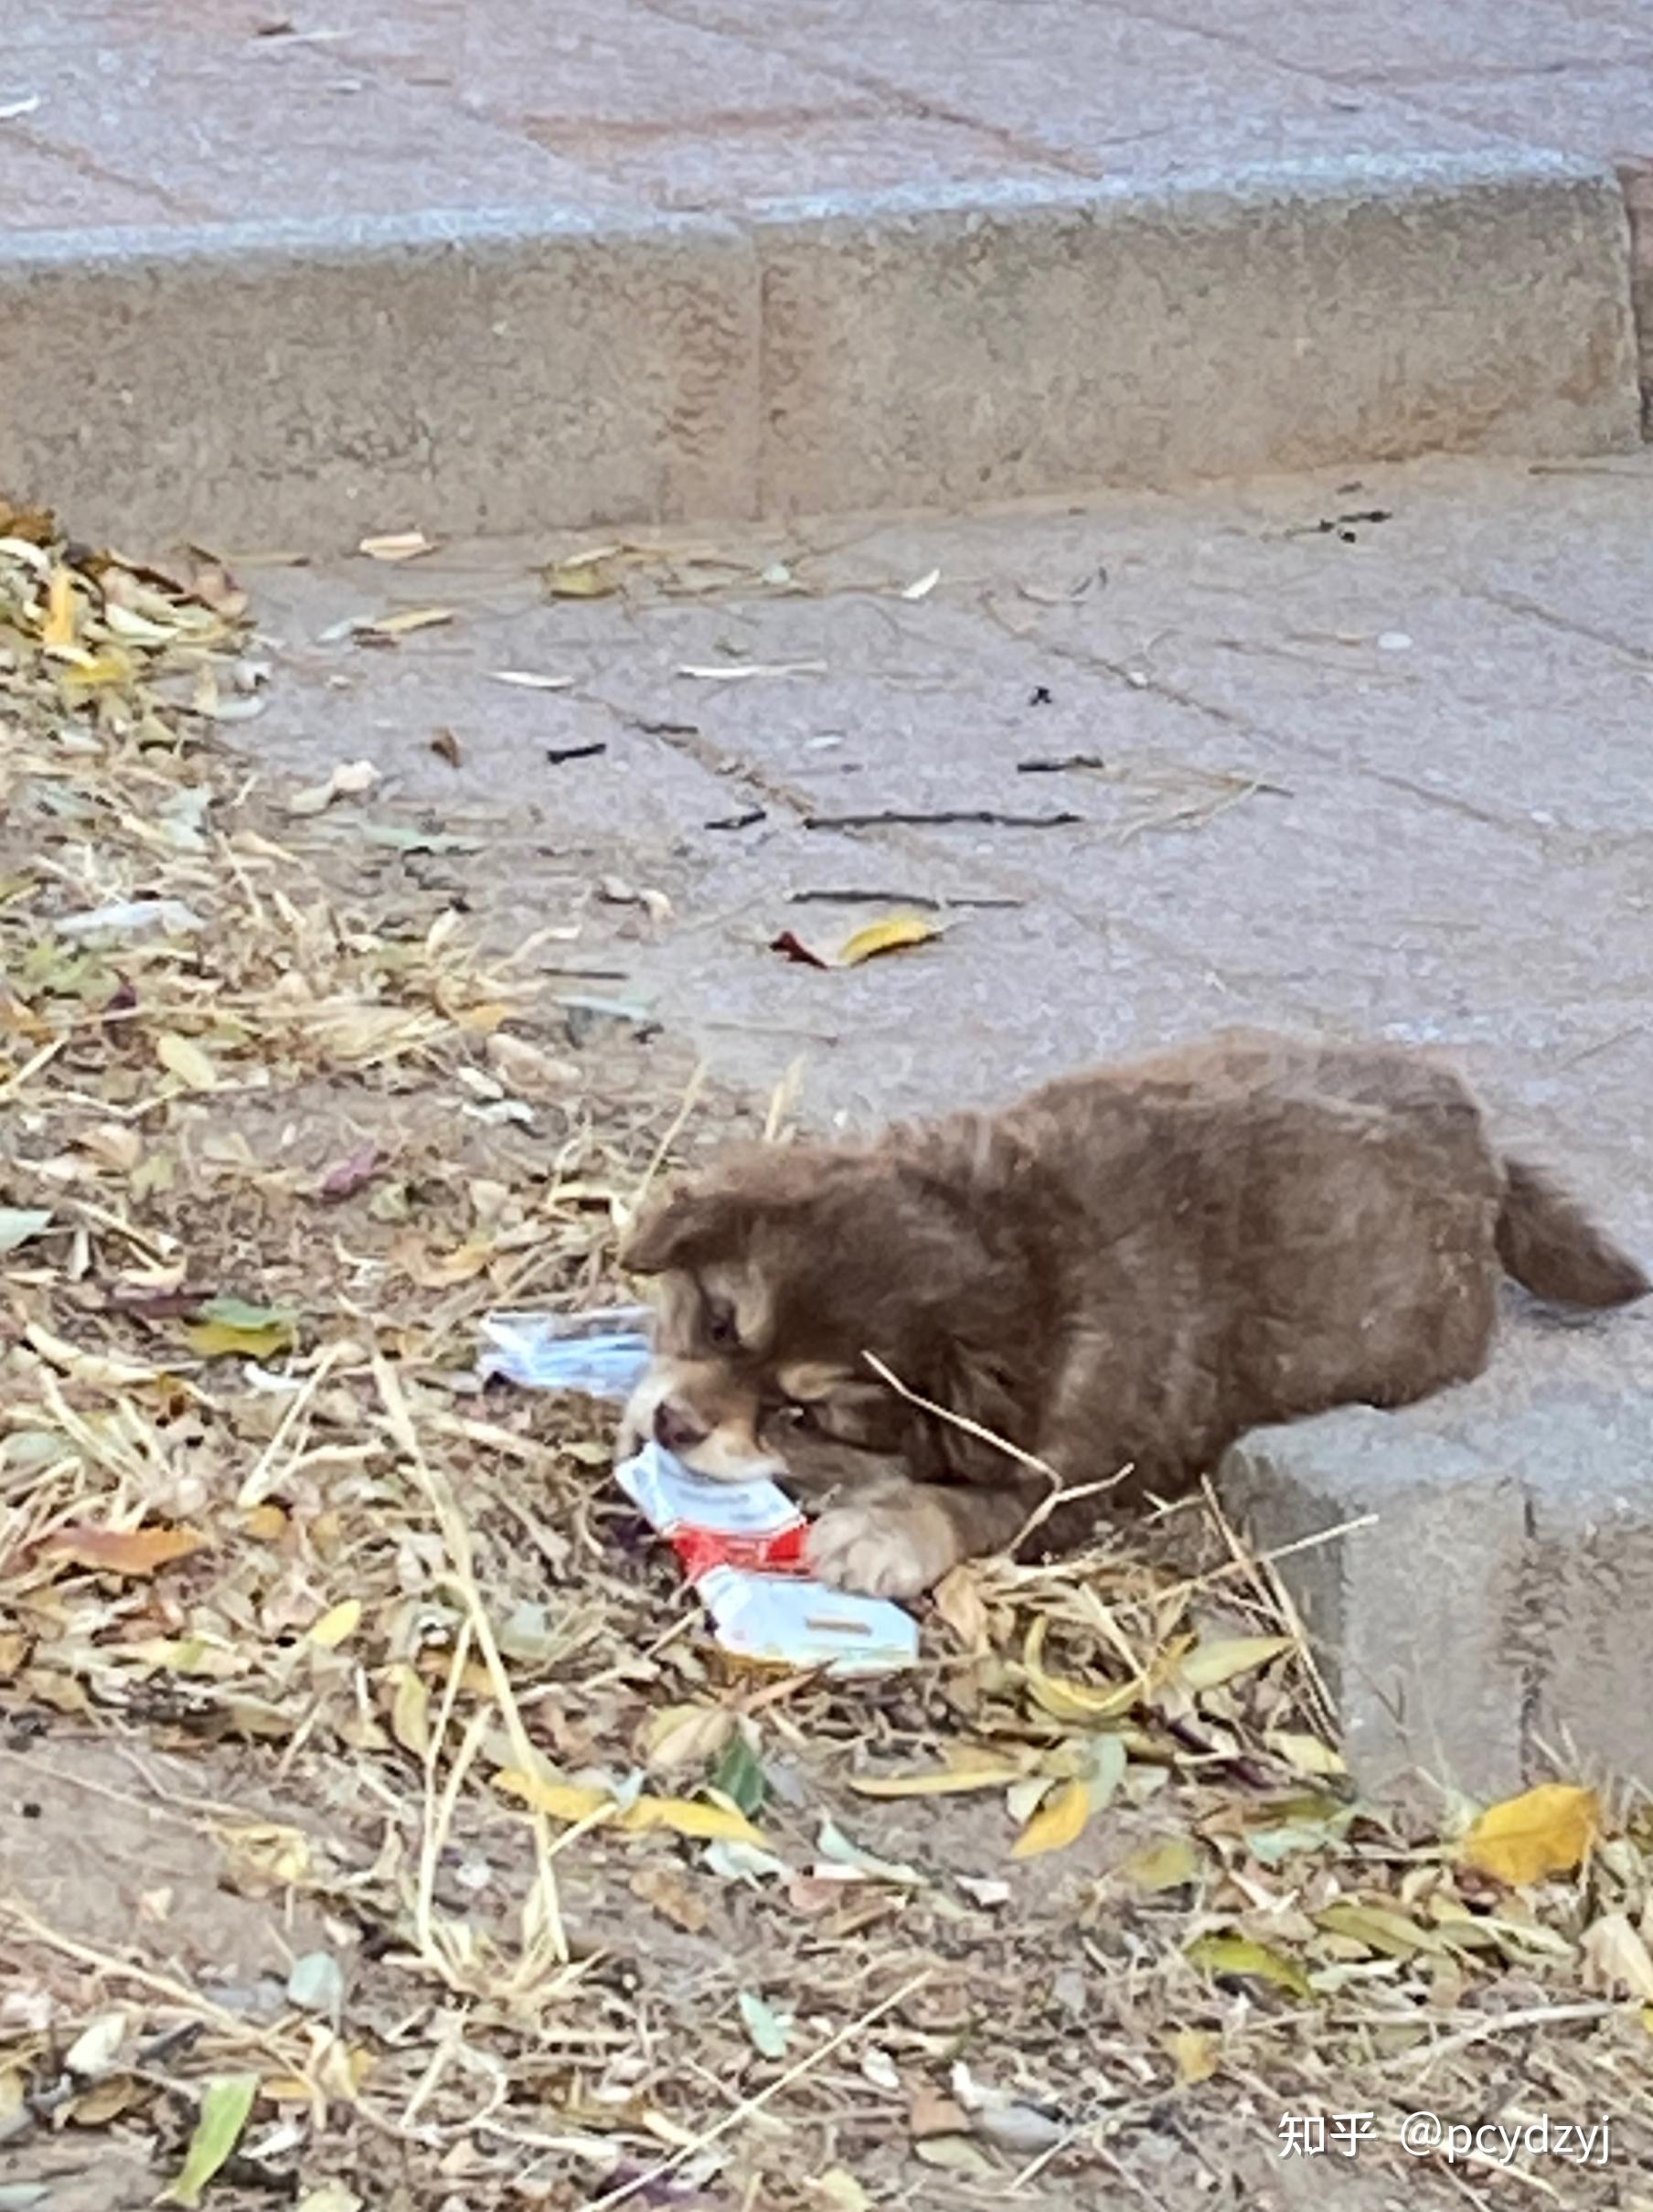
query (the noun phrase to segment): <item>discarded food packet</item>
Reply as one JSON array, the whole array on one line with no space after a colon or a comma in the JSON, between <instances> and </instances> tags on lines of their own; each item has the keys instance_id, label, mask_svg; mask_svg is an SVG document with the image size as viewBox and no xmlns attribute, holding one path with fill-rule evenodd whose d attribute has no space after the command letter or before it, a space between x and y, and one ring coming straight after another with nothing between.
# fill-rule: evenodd
<instances>
[{"instance_id":1,"label":"discarded food packet","mask_svg":"<svg viewBox=\"0 0 1653 2212\"><path fill-rule=\"evenodd\" d=\"M642 1307L615 1307L580 1313L497 1312L485 1316L481 1324L480 1379L498 1376L527 1388L563 1390L622 1401L627 1396L645 1368L649 1356L648 1309Z\"/></svg>"},{"instance_id":2,"label":"discarded food packet","mask_svg":"<svg viewBox=\"0 0 1653 2212\"><path fill-rule=\"evenodd\" d=\"M892 1670L910 1663L917 1657L918 1631L914 1619L890 1600L841 1592L803 1576L805 1519L779 1486L766 1480L730 1483L699 1477L653 1442L616 1469L616 1479L647 1520L672 1544L711 1617L718 1643L736 1656L764 1663L826 1670L837 1675Z\"/></svg>"}]
</instances>

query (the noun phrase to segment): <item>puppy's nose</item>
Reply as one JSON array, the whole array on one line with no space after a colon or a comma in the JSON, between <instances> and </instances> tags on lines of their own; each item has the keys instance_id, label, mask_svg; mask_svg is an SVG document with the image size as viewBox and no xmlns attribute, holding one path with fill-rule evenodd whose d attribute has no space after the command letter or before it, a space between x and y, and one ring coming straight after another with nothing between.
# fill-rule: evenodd
<instances>
[{"instance_id":1,"label":"puppy's nose","mask_svg":"<svg viewBox=\"0 0 1653 2212\"><path fill-rule=\"evenodd\" d=\"M680 1455L704 1441L708 1431L692 1415L681 1406L667 1399L656 1408L653 1427L656 1439L664 1449Z\"/></svg>"}]
</instances>

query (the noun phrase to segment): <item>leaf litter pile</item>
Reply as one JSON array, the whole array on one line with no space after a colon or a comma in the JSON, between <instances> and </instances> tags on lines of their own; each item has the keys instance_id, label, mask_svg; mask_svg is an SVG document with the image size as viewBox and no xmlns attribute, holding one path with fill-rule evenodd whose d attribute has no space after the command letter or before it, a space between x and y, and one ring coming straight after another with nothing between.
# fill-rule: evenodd
<instances>
[{"instance_id":1,"label":"leaf litter pile","mask_svg":"<svg viewBox=\"0 0 1653 2212\"><path fill-rule=\"evenodd\" d=\"M1612 2121L1606 2169L1409 2162L1407 2188L1433 2202L1511 2188L1600 2203L1652 2154L1653 1823L1647 1806L1562 1779L1503 1805L1403 1813L1363 1803L1344 1771L1320 1680L1273 1578L1205 1500L1075 1562L961 1568L925 1608L920 1667L857 1683L740 1672L708 1646L694 1601L609 1480L606 1409L475 1384L476 1324L497 1306L589 1307L614 1295L613 1236L649 1178L745 1117L740 1105L688 1095L676 1063L579 1041L527 959L486 955L443 896L401 876L368 892L261 781L250 732L265 673L245 597L216 561L156 570L65 543L49 516L0 512L0 1248L5 1266L0 1448L0 2203L52 2206L56 2174L104 2174L86 2203L151 2200L332 2211L633 2204L744 2208L1239 2200L1274 2168L1287 2115L1370 2114L1363 2157L1394 2162L1393 2123L1421 2107L1465 2122Z\"/></svg>"}]
</instances>

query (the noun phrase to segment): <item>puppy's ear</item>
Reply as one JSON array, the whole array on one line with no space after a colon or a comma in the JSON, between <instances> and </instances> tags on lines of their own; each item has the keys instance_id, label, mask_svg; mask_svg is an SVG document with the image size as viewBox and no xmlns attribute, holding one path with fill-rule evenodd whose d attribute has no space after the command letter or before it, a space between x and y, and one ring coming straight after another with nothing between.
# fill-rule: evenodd
<instances>
[{"instance_id":1,"label":"puppy's ear","mask_svg":"<svg viewBox=\"0 0 1653 2212\"><path fill-rule=\"evenodd\" d=\"M736 1256L744 1242L746 1212L731 1193L689 1187L679 1190L646 1209L631 1226L623 1240L619 1256L622 1267L632 1274L647 1277Z\"/></svg>"}]
</instances>

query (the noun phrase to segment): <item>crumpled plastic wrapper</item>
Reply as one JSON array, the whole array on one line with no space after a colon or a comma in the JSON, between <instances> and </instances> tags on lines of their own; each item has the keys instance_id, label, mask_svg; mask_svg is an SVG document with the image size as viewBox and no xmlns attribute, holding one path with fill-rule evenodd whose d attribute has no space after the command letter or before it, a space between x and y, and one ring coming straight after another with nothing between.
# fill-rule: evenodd
<instances>
[{"instance_id":1,"label":"crumpled plastic wrapper","mask_svg":"<svg viewBox=\"0 0 1653 2212\"><path fill-rule=\"evenodd\" d=\"M848 1673L883 1672L911 1663L917 1656L918 1627L911 1615L889 1600L837 1591L803 1574L806 1519L783 1490L769 1480L732 1483L701 1478L654 1442L616 1469L616 1480L652 1526L670 1543L710 1615L717 1642L732 1655L752 1662ZM574 1315L502 1312L487 1315L481 1325L479 1373L528 1388L565 1390L623 1402L641 1376L649 1357L646 1308L608 1308Z\"/></svg>"}]
</instances>

